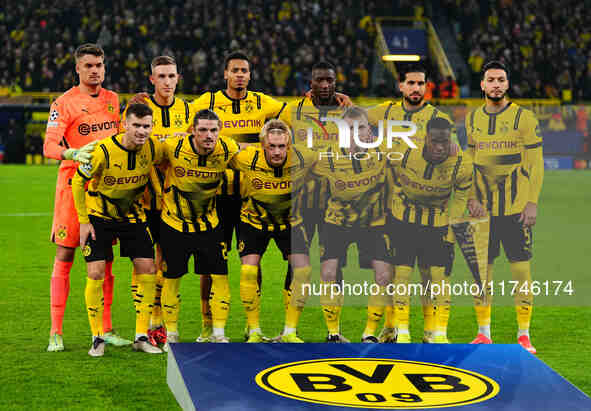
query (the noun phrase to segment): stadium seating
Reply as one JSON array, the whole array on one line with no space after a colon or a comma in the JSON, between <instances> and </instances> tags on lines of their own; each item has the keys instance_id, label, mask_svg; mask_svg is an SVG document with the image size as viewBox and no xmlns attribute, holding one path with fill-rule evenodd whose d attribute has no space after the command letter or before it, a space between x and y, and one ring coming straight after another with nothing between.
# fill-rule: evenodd
<instances>
[{"instance_id":1,"label":"stadium seating","mask_svg":"<svg viewBox=\"0 0 591 411\"><path fill-rule=\"evenodd\" d=\"M262 0L248 2L236 0L209 2L199 0L173 1L158 0L149 2L115 0L107 1L89 0L83 10L71 3L64 3L58 8L51 7L48 1L24 0L0 14L0 40L5 46L4 56L0 63L0 88L18 87L24 91L63 91L75 84L72 53L77 45L87 42L98 42L106 50L108 69L105 85L120 92L135 92L149 89L148 75L151 58L163 54L173 54L180 63L183 76L179 91L186 94L196 94L223 86L222 68L224 56L230 49L242 49L252 56L254 69L252 88L276 95L299 95L308 88L308 71L312 64L322 59L333 60L338 66L341 85L353 95L367 94L374 56L372 24L367 19L360 25L362 18L372 12L375 6L364 7L353 0L334 2L328 0L304 1Z\"/></svg>"}]
</instances>

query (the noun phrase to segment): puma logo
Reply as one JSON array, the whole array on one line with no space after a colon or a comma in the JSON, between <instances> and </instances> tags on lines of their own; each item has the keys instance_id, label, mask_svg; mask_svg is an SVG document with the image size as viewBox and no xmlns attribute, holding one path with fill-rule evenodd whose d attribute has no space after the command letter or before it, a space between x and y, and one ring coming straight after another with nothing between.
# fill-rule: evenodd
<instances>
[{"instance_id":1,"label":"puma logo","mask_svg":"<svg viewBox=\"0 0 591 411\"><path fill-rule=\"evenodd\" d=\"M114 164L114 166L119 168L121 170L122 169L122 165L118 164Z\"/></svg>"}]
</instances>

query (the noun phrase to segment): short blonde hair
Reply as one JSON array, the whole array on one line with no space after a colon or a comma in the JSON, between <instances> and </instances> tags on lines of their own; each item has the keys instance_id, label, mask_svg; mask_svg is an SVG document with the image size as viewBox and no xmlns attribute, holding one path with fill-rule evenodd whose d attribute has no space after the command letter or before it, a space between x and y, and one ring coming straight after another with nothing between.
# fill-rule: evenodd
<instances>
[{"instance_id":1,"label":"short blonde hair","mask_svg":"<svg viewBox=\"0 0 591 411\"><path fill-rule=\"evenodd\" d=\"M290 127L283 121L279 119L273 119L266 122L261 130L260 135L260 142L263 143L265 142L269 133L274 132L280 132L287 135L288 139L288 144L291 144L292 138Z\"/></svg>"}]
</instances>

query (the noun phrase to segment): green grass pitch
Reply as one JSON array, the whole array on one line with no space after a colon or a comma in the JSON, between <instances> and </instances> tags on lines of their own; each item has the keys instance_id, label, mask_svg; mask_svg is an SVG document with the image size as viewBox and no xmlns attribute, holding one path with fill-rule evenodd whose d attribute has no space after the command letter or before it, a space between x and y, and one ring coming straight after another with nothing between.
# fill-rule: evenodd
<instances>
[{"instance_id":1,"label":"green grass pitch","mask_svg":"<svg viewBox=\"0 0 591 411\"><path fill-rule=\"evenodd\" d=\"M166 384L166 356L151 356L132 352L130 348L108 348L103 359L92 359L87 354L91 340L84 302L85 266L81 256L77 255L71 274L71 289L64 322L65 353L45 353L50 325L49 304L49 281L56 247L49 242L57 168L53 166L0 166L0 186L4 199L0 203L0 314L2 329L0 336L1 404L7 409L174 409L178 407ZM591 381L588 377L591 365L590 328L591 308L585 305L589 294L589 208L591 175L587 172L555 171L546 173L534 240L533 279L572 279L575 294L557 299L540 298L534 309L531 335L541 359L587 394L591 394ZM275 246L271 245L263 260L264 281L261 318L264 333L274 336L283 326L281 289L283 285L285 267ZM135 322L130 293L131 263L126 259L117 259L113 269L116 277L113 311L114 325L126 338L132 338ZM200 330L199 286L197 276L190 274L184 277L181 290L182 302L180 323L181 342L194 341ZM227 331L232 341L241 341L245 320L239 297L238 281L239 261L235 250L230 253L229 262L232 290L232 306ZM493 337L496 343L515 343L516 327L515 313L510 300L500 299L493 309ZM468 301L452 307L449 331L451 342L466 343L474 337L476 330L475 316ZM304 312L299 330L301 337L310 342L322 341L326 334L320 307L311 304ZM365 309L360 304L342 309L342 332L353 341L359 341L365 322ZM422 334L421 306L413 305L411 326L413 341L420 341ZM500 257L495 266L495 279L510 279L507 263ZM454 278L469 278L463 257L457 252Z\"/></svg>"}]
</instances>

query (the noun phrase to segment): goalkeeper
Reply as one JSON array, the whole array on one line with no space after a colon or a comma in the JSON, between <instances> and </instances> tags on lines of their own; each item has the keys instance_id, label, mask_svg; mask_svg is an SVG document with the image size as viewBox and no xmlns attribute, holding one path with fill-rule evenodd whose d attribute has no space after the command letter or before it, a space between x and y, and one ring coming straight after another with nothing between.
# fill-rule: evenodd
<instances>
[{"instance_id":1,"label":"goalkeeper","mask_svg":"<svg viewBox=\"0 0 591 411\"><path fill-rule=\"evenodd\" d=\"M62 324L70 283L69 275L79 241L79 224L72 196L71 183L79 163L88 164L96 141L117 134L119 123L119 105L117 93L102 88L105 74L104 52L98 45L86 44L77 48L75 52L76 72L79 77L80 83L63 94L52 103L48 120L44 150L44 157L62 160L57 179L55 202L51 239L57 246L51 279L51 324L50 339L47 352L64 351ZM103 314L103 322L106 342L116 345L132 344L112 331L110 310L113 294L112 261L107 261L105 281L103 287L105 308Z\"/></svg>"}]
</instances>

